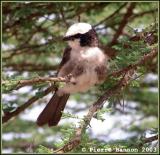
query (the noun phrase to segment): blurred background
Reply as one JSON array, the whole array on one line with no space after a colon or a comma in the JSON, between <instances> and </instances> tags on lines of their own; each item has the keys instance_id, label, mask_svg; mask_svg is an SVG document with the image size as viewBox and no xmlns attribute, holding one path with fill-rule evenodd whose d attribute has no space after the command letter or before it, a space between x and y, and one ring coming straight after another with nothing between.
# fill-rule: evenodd
<instances>
[{"instance_id":1,"label":"blurred background","mask_svg":"<svg viewBox=\"0 0 160 155\"><path fill-rule=\"evenodd\" d=\"M22 79L31 79L35 77L43 77L54 76L58 65L61 60L66 43L61 40L63 36L70 25L79 21L89 23L96 29L100 42L106 53L110 57L109 66L109 74L113 71L118 70L130 64L134 64L152 46L157 46L157 30L158 2L139 2L135 3L121 2L78 2L74 3L68 2L2 2L2 81L6 81L2 85L2 115L14 112L18 107L23 105L30 99L35 96L41 97L18 115L5 122L2 127L2 153L23 153L42 152L43 146L54 149L58 148L68 140L89 108L108 87L112 86L114 77L100 86L96 86L86 93L80 93L71 96L66 107L64 117L58 126L50 128L48 126L38 127L35 122L39 114L52 95L52 92L46 95L40 94L51 84L45 83L31 86L27 86L14 90L16 82ZM142 147L141 140L156 135L158 131L158 58L156 57L147 64L138 68L137 75L131 84L120 94L108 100L103 108L107 111L94 118L93 118L87 131L82 145L107 147L108 145L131 146ZM149 45L143 40L133 42L128 39L136 36L143 38L149 31L154 33L154 37ZM154 141L143 145L146 146L158 149L158 141ZM127 42L133 49L126 49L123 45ZM120 25L122 29L120 34L117 33L120 29ZM75 152L81 152L79 147ZM119 57L115 56L115 49L117 54Z\"/></svg>"}]
</instances>

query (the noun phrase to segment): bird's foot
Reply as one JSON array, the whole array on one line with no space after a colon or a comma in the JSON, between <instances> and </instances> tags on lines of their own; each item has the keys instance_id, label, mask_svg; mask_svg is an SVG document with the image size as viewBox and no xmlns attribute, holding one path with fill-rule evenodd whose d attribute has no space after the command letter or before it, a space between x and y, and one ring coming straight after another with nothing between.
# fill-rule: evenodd
<instances>
[{"instance_id":1,"label":"bird's foot","mask_svg":"<svg viewBox=\"0 0 160 155\"><path fill-rule=\"evenodd\" d=\"M72 74L68 74L65 78L67 83L70 83L74 85L76 84L76 80L73 76Z\"/></svg>"}]
</instances>

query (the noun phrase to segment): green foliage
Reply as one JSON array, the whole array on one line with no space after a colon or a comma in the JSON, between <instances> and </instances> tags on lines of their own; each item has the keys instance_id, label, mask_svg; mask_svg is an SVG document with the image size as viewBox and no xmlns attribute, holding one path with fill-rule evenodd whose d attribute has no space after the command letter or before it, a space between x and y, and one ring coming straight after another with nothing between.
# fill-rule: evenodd
<instances>
[{"instance_id":1,"label":"green foliage","mask_svg":"<svg viewBox=\"0 0 160 155\"><path fill-rule=\"evenodd\" d=\"M136 63L139 58L142 57L142 56L150 51L150 48L146 48L145 43L144 45L144 41L134 42L126 40L122 40L124 41L119 45L115 45L114 48L119 51L119 52L114 61L114 62L119 68L123 68ZM130 46L130 48L129 49L125 49L124 47L124 44L126 44Z\"/></svg>"},{"instance_id":2,"label":"green foliage","mask_svg":"<svg viewBox=\"0 0 160 155\"><path fill-rule=\"evenodd\" d=\"M99 86L99 89L100 91L107 90L110 88L115 85L119 78L115 78L111 77L112 78L106 79L108 80ZM110 81L109 84L107 81Z\"/></svg>"},{"instance_id":3,"label":"green foliage","mask_svg":"<svg viewBox=\"0 0 160 155\"><path fill-rule=\"evenodd\" d=\"M68 112L66 113L62 112L62 118L70 118L81 119L79 117Z\"/></svg>"},{"instance_id":4,"label":"green foliage","mask_svg":"<svg viewBox=\"0 0 160 155\"><path fill-rule=\"evenodd\" d=\"M8 75L3 74L2 79L3 83L2 81L2 93L9 93L13 90L17 88L18 85L20 80L27 80L25 79L27 78L24 79L24 76L20 75L19 76L15 75L8 76ZM36 73L32 73L30 77L33 78L39 77L38 76L38 74Z\"/></svg>"},{"instance_id":5,"label":"green foliage","mask_svg":"<svg viewBox=\"0 0 160 155\"><path fill-rule=\"evenodd\" d=\"M63 54L63 51L66 46L62 39L69 25L77 22L80 17L80 22L87 22L94 26L99 37L100 43L103 47L108 47L110 43L119 29L125 23L121 23L129 5L129 2L94 2L90 3L78 2L74 3L70 2L63 2L59 3L55 2L3 2L2 7L2 25L3 29L2 40L2 107L4 114L12 112L18 107L24 104L29 99L34 96L42 98L44 89L48 86L48 83L36 84L30 86L29 92L21 92L21 89L15 90L19 80L28 79L32 79L38 77L52 76L56 74L57 67ZM90 152L90 148L100 149L105 149L110 153L114 152L117 148L129 148L140 147L139 152L142 153L141 146L149 147L153 147L152 143L144 143L147 131L154 131L149 135L154 135L158 133L158 118L157 114L158 110L158 91L150 91L158 86L158 81L154 80L149 83L144 80L148 73L158 75L158 59L156 57L142 66L138 66L135 75L127 87L118 94L114 95L108 99L109 104L97 112L94 116L96 119L101 120L105 123L105 114L109 114L120 120L110 129L106 129L105 135L99 135L94 139L92 138L94 131L93 127L88 126L83 130L81 142L79 146L70 152L73 153L82 153L84 148L86 149L84 153L96 153ZM116 56L110 59L107 75L113 74L112 72L120 70L128 66L136 64L142 57L150 52L152 48L157 48L158 34L158 2L137 2L132 14L128 20L120 35L117 39L117 43L110 47L116 51ZM2 129L4 135L13 133L14 137L10 140L2 139L3 145L3 149L12 149L12 153L48 153L53 154L53 151L61 147L70 141L75 135L75 131L77 127L76 123L67 122L52 128L45 126L42 128L36 126L35 121L24 120L20 115L6 122ZM71 112L63 114L64 121L74 117L75 121L79 120L78 125L82 124L88 121L86 117L81 118L76 114L71 114L77 112L82 112L95 102L103 93L114 87L123 75L116 77L111 76L107 78L103 84L94 87L86 93L80 93L71 96L71 99L78 105L73 108L68 107ZM124 139L116 140L108 139L108 135L118 132L117 128L130 135ZM23 112L29 114L30 110L34 109L40 103L46 103L49 99L47 97L37 101L38 102ZM126 113L126 117L131 116L131 121L127 125L123 125L125 121L120 118ZM30 134L30 137L21 137L20 134ZM85 103L85 107L77 106L82 104L81 102ZM122 101L126 103L120 107ZM101 140L100 137L107 140L105 141ZM104 51L108 54L110 51ZM37 112L34 116L37 118ZM117 13L115 12L122 7Z\"/></svg>"},{"instance_id":6,"label":"green foliage","mask_svg":"<svg viewBox=\"0 0 160 155\"><path fill-rule=\"evenodd\" d=\"M69 126L64 126L60 129L60 133L61 132L63 136L61 137L61 141L60 141L56 143L55 144L56 147L58 148L62 147L69 142L69 140L75 136L75 131L76 127L75 124L71 123L70 122Z\"/></svg>"},{"instance_id":7,"label":"green foliage","mask_svg":"<svg viewBox=\"0 0 160 155\"><path fill-rule=\"evenodd\" d=\"M103 114L113 111L112 110L111 108L103 108L99 110L96 114L95 118L99 120L104 121L106 119L103 118Z\"/></svg>"},{"instance_id":8,"label":"green foliage","mask_svg":"<svg viewBox=\"0 0 160 155\"><path fill-rule=\"evenodd\" d=\"M17 86L18 82L17 80L11 80L9 81L5 81L5 83L2 83L2 92L5 93L9 93L11 91Z\"/></svg>"},{"instance_id":9,"label":"green foliage","mask_svg":"<svg viewBox=\"0 0 160 155\"><path fill-rule=\"evenodd\" d=\"M47 148L44 146L40 145L37 149L37 151L35 152L43 154L45 153L46 154L50 154L54 152L52 150Z\"/></svg>"}]
</instances>

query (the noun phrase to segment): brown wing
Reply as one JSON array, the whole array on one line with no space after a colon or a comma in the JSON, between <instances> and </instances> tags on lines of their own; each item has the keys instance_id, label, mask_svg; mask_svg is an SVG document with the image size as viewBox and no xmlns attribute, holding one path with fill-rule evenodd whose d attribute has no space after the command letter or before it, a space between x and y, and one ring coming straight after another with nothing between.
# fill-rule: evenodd
<instances>
[{"instance_id":1,"label":"brown wing","mask_svg":"<svg viewBox=\"0 0 160 155\"><path fill-rule=\"evenodd\" d=\"M69 61L70 57L71 49L70 47L66 47L63 54L62 60L59 66L58 73L59 71L64 64Z\"/></svg>"},{"instance_id":2,"label":"brown wing","mask_svg":"<svg viewBox=\"0 0 160 155\"><path fill-rule=\"evenodd\" d=\"M96 67L95 70L95 71L97 74L99 82L103 82L105 80L107 68L105 65L100 65Z\"/></svg>"}]
</instances>

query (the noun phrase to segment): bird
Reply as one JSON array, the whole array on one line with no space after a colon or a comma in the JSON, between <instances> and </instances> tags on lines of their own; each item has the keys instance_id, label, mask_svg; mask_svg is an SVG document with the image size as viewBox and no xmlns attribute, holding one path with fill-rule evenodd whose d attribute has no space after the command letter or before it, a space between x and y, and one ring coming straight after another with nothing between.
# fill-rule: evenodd
<instances>
[{"instance_id":1,"label":"bird","mask_svg":"<svg viewBox=\"0 0 160 155\"><path fill-rule=\"evenodd\" d=\"M65 83L64 86L57 89L46 106L40 114L37 119L37 125L42 126L48 124L49 127L58 125L62 115L62 113L68 100L70 95L76 93L87 92L92 86L103 83L105 79L107 71L107 57L102 49L99 48L99 40L97 34L95 30L91 24L83 22L78 22L80 23L75 23L69 27L63 38L63 41L66 41L68 44L64 51L62 59L60 63L57 76L66 78L68 82Z\"/></svg>"}]
</instances>

